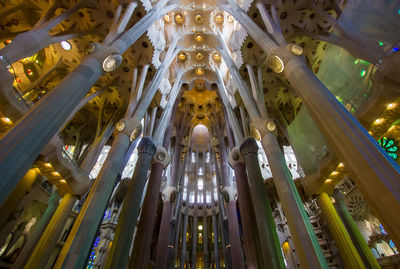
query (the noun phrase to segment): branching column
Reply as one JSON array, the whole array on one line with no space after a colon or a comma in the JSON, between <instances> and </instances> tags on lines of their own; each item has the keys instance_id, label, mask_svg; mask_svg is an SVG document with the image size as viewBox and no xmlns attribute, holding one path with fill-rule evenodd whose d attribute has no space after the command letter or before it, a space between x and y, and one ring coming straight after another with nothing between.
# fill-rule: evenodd
<instances>
[{"instance_id":1,"label":"branching column","mask_svg":"<svg viewBox=\"0 0 400 269\"><path fill-rule=\"evenodd\" d=\"M58 192L54 192L50 197L48 202L48 206L46 210L38 222L34 227L33 232L29 235L28 240L24 246L17 259L11 268L16 269L22 268L28 260L36 246L46 228L55 212L59 204L60 197Z\"/></svg>"},{"instance_id":2,"label":"branching column","mask_svg":"<svg viewBox=\"0 0 400 269\"><path fill-rule=\"evenodd\" d=\"M67 192L63 197L47 227L36 246L30 258L24 268L45 268L49 258L55 247L68 218L77 200L77 197Z\"/></svg>"},{"instance_id":3,"label":"branching column","mask_svg":"<svg viewBox=\"0 0 400 269\"><path fill-rule=\"evenodd\" d=\"M133 175L123 202L123 206L119 218L111 249L107 260L105 268L126 268L129 261L129 253L135 229L140 211L140 204L147 177L147 173L150 167L151 160L156 152L156 147L150 137L143 137L138 147L138 157Z\"/></svg>"},{"instance_id":4,"label":"branching column","mask_svg":"<svg viewBox=\"0 0 400 269\"><path fill-rule=\"evenodd\" d=\"M396 243L400 245L400 214L396 213L400 211L400 168L395 162L368 133L363 127L351 114L321 82L307 66L304 60L293 54L301 54L301 50L293 44L284 47L279 47L258 27L236 3L230 2L229 6L221 2L220 7L226 10L236 18L266 53L271 67L275 72L282 72L287 78L291 86L307 107L315 121L336 152L348 165L349 170L368 203L373 209L377 216Z\"/></svg>"},{"instance_id":5,"label":"branching column","mask_svg":"<svg viewBox=\"0 0 400 269\"><path fill-rule=\"evenodd\" d=\"M258 146L254 138L249 138L244 141L240 147L241 154L243 155L249 178L249 182L250 190L256 216L256 222L260 237L260 242L263 252L264 267L269 268L285 268L282 253L280 247L278 236L277 236L275 224L273 219L271 206L266 192L265 187L261 173L258 158Z\"/></svg>"},{"instance_id":6,"label":"branching column","mask_svg":"<svg viewBox=\"0 0 400 269\"><path fill-rule=\"evenodd\" d=\"M188 213L189 213L188 208L188 204L187 202L185 206L184 217L182 233L182 239L181 253L180 260L180 269L183 269L188 267L185 267L186 257L187 249L186 251L187 245L187 239Z\"/></svg>"},{"instance_id":7,"label":"branching column","mask_svg":"<svg viewBox=\"0 0 400 269\"><path fill-rule=\"evenodd\" d=\"M234 170L237 186L240 213L243 233L244 249L246 256L246 263L248 268L251 269L262 268L263 264L263 260L262 256L263 250L260 244L260 240L255 219L256 219L255 214L251 200L251 196L248 181L245 164L238 147L236 147L230 152L229 159L230 164Z\"/></svg>"},{"instance_id":8,"label":"branching column","mask_svg":"<svg viewBox=\"0 0 400 269\"><path fill-rule=\"evenodd\" d=\"M216 269L220 269L220 264L219 245L219 241L218 225L215 209L214 207L212 210L212 222L214 238L214 257L215 267Z\"/></svg>"},{"instance_id":9,"label":"branching column","mask_svg":"<svg viewBox=\"0 0 400 269\"><path fill-rule=\"evenodd\" d=\"M333 195L335 201L334 205L338 212L343 222L346 227L348 232L364 263L367 268L379 269L380 267L377 261L373 255L370 249L361 233L347 208L344 196L340 192L339 190L335 189Z\"/></svg>"},{"instance_id":10,"label":"branching column","mask_svg":"<svg viewBox=\"0 0 400 269\"><path fill-rule=\"evenodd\" d=\"M317 202L321 209L323 215L326 221L330 232L338 249L341 259L346 269L366 268L363 263L356 249L353 244L349 235L345 227L335 209L331 201L329 195L323 192L317 196Z\"/></svg>"},{"instance_id":11,"label":"branching column","mask_svg":"<svg viewBox=\"0 0 400 269\"><path fill-rule=\"evenodd\" d=\"M326 261L304 208L303 204L297 189L294 183L282 152L279 146L276 135L276 126L274 122L268 118L266 109L262 111L263 119L255 104L255 103L242 79L238 70L235 65L221 34L219 33L218 37L221 45L221 53L228 67L233 78L237 84L239 93L248 112L253 125L257 128L262 137L262 145L267 156L274 179L276 189L289 223L290 231L293 237L297 255L303 267L321 268L327 268L328 265ZM246 14L245 18L250 20Z\"/></svg>"},{"instance_id":12,"label":"branching column","mask_svg":"<svg viewBox=\"0 0 400 269\"><path fill-rule=\"evenodd\" d=\"M44 147L59 129L74 109L84 97L89 90L104 72L103 65L105 61L118 63L119 55L123 53L128 48L158 19L176 5L172 5L165 7L165 1L161 1L153 8L137 23L126 32L122 33L129 20L123 20L115 24L118 28L119 32L115 33L110 33L114 38L108 38L109 43L105 43L94 48L94 53L83 60L79 66L70 73L28 113L19 121L17 125L6 134L0 142L0 173L2 177L0 184L0 205L17 185L18 181L33 163ZM112 67L118 68L118 64ZM126 25L121 25L124 21Z\"/></svg>"},{"instance_id":13,"label":"branching column","mask_svg":"<svg viewBox=\"0 0 400 269\"><path fill-rule=\"evenodd\" d=\"M170 158L164 147L158 147L153 159L153 163L151 166L151 172L144 201L142 207L142 211L133 247L129 268L139 268L146 269L150 260L150 251L154 227L157 211L158 198L161 185L161 181L162 173L169 163Z\"/></svg>"}]
</instances>

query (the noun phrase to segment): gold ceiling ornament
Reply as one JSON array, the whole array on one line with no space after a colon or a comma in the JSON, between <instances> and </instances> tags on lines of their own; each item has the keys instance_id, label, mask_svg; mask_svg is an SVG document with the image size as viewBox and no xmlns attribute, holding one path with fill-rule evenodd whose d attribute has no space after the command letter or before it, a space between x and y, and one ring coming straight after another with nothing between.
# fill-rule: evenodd
<instances>
[{"instance_id":1,"label":"gold ceiling ornament","mask_svg":"<svg viewBox=\"0 0 400 269\"><path fill-rule=\"evenodd\" d=\"M181 61L185 61L187 58L186 53L182 51L178 53L178 59Z\"/></svg>"},{"instance_id":2,"label":"gold ceiling ornament","mask_svg":"<svg viewBox=\"0 0 400 269\"><path fill-rule=\"evenodd\" d=\"M168 14L167 13L164 17L165 22L169 22L168 23L172 21L172 19L170 15Z\"/></svg>"},{"instance_id":3,"label":"gold ceiling ornament","mask_svg":"<svg viewBox=\"0 0 400 269\"><path fill-rule=\"evenodd\" d=\"M216 52L213 54L213 59L218 62L221 61L221 57L220 53Z\"/></svg>"},{"instance_id":4,"label":"gold ceiling ornament","mask_svg":"<svg viewBox=\"0 0 400 269\"><path fill-rule=\"evenodd\" d=\"M199 25L203 23L204 21L203 15L201 14L196 14L194 20L195 23Z\"/></svg>"},{"instance_id":5,"label":"gold ceiling ornament","mask_svg":"<svg viewBox=\"0 0 400 269\"><path fill-rule=\"evenodd\" d=\"M179 24L182 24L184 21L184 16L182 14L178 13L175 15L175 22Z\"/></svg>"},{"instance_id":6,"label":"gold ceiling ornament","mask_svg":"<svg viewBox=\"0 0 400 269\"><path fill-rule=\"evenodd\" d=\"M290 45L290 50L294 55L299 56L303 54L303 48L299 45L294 43Z\"/></svg>"},{"instance_id":7,"label":"gold ceiling ornament","mask_svg":"<svg viewBox=\"0 0 400 269\"><path fill-rule=\"evenodd\" d=\"M197 67L195 71L197 75L204 75L204 69L201 67Z\"/></svg>"},{"instance_id":8,"label":"gold ceiling ornament","mask_svg":"<svg viewBox=\"0 0 400 269\"><path fill-rule=\"evenodd\" d=\"M272 121L268 121L267 124L267 128L270 132L274 132L276 129L276 124Z\"/></svg>"},{"instance_id":9,"label":"gold ceiling ornament","mask_svg":"<svg viewBox=\"0 0 400 269\"><path fill-rule=\"evenodd\" d=\"M200 52L197 52L195 55L195 59L198 61L202 61L204 58L204 54Z\"/></svg>"},{"instance_id":10,"label":"gold ceiling ornament","mask_svg":"<svg viewBox=\"0 0 400 269\"><path fill-rule=\"evenodd\" d=\"M230 14L227 18L228 22L233 22L233 16L231 15Z\"/></svg>"},{"instance_id":11,"label":"gold ceiling ornament","mask_svg":"<svg viewBox=\"0 0 400 269\"><path fill-rule=\"evenodd\" d=\"M204 41L204 37L202 33L196 33L195 36L195 41L199 43L205 42Z\"/></svg>"},{"instance_id":12,"label":"gold ceiling ornament","mask_svg":"<svg viewBox=\"0 0 400 269\"><path fill-rule=\"evenodd\" d=\"M123 131L126 125L124 120L121 120L116 123L116 128L118 132L119 130L119 132Z\"/></svg>"},{"instance_id":13,"label":"gold ceiling ornament","mask_svg":"<svg viewBox=\"0 0 400 269\"><path fill-rule=\"evenodd\" d=\"M284 64L281 58L277 55L273 54L274 55L269 56L268 60L268 64L269 68L271 68L275 73L279 73L283 72L284 68Z\"/></svg>"},{"instance_id":14,"label":"gold ceiling ornament","mask_svg":"<svg viewBox=\"0 0 400 269\"><path fill-rule=\"evenodd\" d=\"M216 15L215 18L216 23L221 24L224 22L224 18L223 14L220 13Z\"/></svg>"}]
</instances>

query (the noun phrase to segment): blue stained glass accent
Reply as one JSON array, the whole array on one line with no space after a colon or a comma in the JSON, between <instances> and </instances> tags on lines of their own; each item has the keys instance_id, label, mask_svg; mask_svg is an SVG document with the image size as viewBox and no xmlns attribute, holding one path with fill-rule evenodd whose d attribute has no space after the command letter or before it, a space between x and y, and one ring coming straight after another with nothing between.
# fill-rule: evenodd
<instances>
[{"instance_id":1,"label":"blue stained glass accent","mask_svg":"<svg viewBox=\"0 0 400 269\"><path fill-rule=\"evenodd\" d=\"M400 49L396 47L395 46L392 50L395 52L399 51Z\"/></svg>"}]
</instances>

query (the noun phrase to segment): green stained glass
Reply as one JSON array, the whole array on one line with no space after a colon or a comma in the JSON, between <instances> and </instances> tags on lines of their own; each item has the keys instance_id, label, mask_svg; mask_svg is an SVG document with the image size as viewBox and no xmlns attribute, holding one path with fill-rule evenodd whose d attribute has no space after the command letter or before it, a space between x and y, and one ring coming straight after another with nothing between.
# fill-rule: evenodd
<instances>
[{"instance_id":1,"label":"green stained glass","mask_svg":"<svg viewBox=\"0 0 400 269\"><path fill-rule=\"evenodd\" d=\"M398 157L398 148L395 144L395 142L394 140L390 138L382 137L382 138L378 140L378 142L381 146L388 154L390 156L394 159L396 160Z\"/></svg>"}]
</instances>

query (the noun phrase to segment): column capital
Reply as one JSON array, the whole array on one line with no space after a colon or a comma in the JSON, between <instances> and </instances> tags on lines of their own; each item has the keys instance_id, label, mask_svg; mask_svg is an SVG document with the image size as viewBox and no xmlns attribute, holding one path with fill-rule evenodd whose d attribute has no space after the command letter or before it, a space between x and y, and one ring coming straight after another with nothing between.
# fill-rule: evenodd
<instances>
[{"instance_id":1,"label":"column capital","mask_svg":"<svg viewBox=\"0 0 400 269\"><path fill-rule=\"evenodd\" d=\"M223 188L223 196L226 203L231 202L231 201L236 202L238 197L237 190L237 188L233 186L227 186Z\"/></svg>"},{"instance_id":2,"label":"column capital","mask_svg":"<svg viewBox=\"0 0 400 269\"><path fill-rule=\"evenodd\" d=\"M157 148L150 137L143 137L140 142L138 146L138 154L145 154L153 156L156 152Z\"/></svg>"},{"instance_id":3,"label":"column capital","mask_svg":"<svg viewBox=\"0 0 400 269\"><path fill-rule=\"evenodd\" d=\"M253 138L247 138L242 144L240 147L240 151L241 153L244 157L249 154L257 154L258 152L259 147L258 146L255 139Z\"/></svg>"},{"instance_id":4,"label":"column capital","mask_svg":"<svg viewBox=\"0 0 400 269\"><path fill-rule=\"evenodd\" d=\"M173 203L175 200L178 192L176 188L172 186L167 186L162 192L162 198L163 202L169 202Z\"/></svg>"},{"instance_id":5,"label":"column capital","mask_svg":"<svg viewBox=\"0 0 400 269\"><path fill-rule=\"evenodd\" d=\"M142 127L141 123L137 118L133 117L128 117L130 118L124 118L120 120L116 123L115 130L116 133L122 133L129 137L131 141L135 140L142 132Z\"/></svg>"},{"instance_id":6,"label":"column capital","mask_svg":"<svg viewBox=\"0 0 400 269\"><path fill-rule=\"evenodd\" d=\"M169 154L165 148L163 147L157 147L156 152L153 157L152 163L158 163L162 164L164 169L169 165L171 159Z\"/></svg>"},{"instance_id":7,"label":"column capital","mask_svg":"<svg viewBox=\"0 0 400 269\"><path fill-rule=\"evenodd\" d=\"M236 147L232 149L228 156L228 161L231 167L234 167L237 163L241 163L244 164L244 160L242 154L240 152L239 147Z\"/></svg>"},{"instance_id":8,"label":"column capital","mask_svg":"<svg viewBox=\"0 0 400 269\"><path fill-rule=\"evenodd\" d=\"M262 138L263 137L269 133L273 133L276 137L277 135L277 126L274 120L270 119L256 118L251 120L251 126L258 130Z\"/></svg>"}]
</instances>

